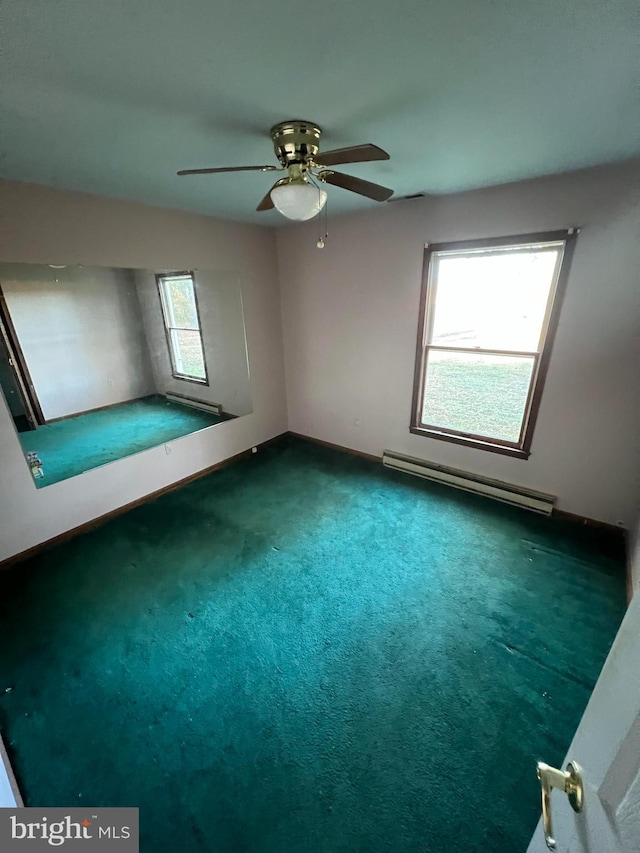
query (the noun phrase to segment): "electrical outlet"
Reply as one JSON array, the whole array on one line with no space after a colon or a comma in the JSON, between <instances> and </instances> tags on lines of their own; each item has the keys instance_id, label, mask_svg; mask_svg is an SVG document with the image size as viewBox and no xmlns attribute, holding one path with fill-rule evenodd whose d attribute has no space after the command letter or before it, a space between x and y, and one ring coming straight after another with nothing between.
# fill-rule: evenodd
<instances>
[{"instance_id":1,"label":"electrical outlet","mask_svg":"<svg viewBox=\"0 0 640 853\"><path fill-rule=\"evenodd\" d=\"M113 379L109 379L108 378L107 383L109 386L113 386Z\"/></svg>"},{"instance_id":2,"label":"electrical outlet","mask_svg":"<svg viewBox=\"0 0 640 853\"><path fill-rule=\"evenodd\" d=\"M171 455L172 451L172 448L170 444L168 443L167 442L164 446L166 455Z\"/></svg>"},{"instance_id":3,"label":"electrical outlet","mask_svg":"<svg viewBox=\"0 0 640 853\"><path fill-rule=\"evenodd\" d=\"M361 419L359 418L354 418L353 422L354 426L359 427L361 424Z\"/></svg>"}]
</instances>

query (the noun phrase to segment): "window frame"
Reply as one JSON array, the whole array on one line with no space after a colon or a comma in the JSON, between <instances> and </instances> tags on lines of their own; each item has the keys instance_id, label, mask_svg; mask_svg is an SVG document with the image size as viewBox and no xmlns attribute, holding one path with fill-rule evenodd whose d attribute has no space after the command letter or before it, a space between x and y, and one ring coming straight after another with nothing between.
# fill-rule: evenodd
<instances>
[{"instance_id":1,"label":"window frame","mask_svg":"<svg viewBox=\"0 0 640 853\"><path fill-rule=\"evenodd\" d=\"M579 228L563 230L532 233L493 238L425 244L422 277L414 375L412 410L410 428L411 433L522 459L530 458L532 440L556 333ZM564 246L559 255L536 351L513 351L441 346L429 343L435 314L436 288L430 274L432 257L437 253L444 252L450 253L542 245L563 242ZM523 356L534 360L518 442L513 442L422 423L424 392L428 354L432 349L438 351L480 352L492 355Z\"/></svg>"},{"instance_id":2,"label":"window frame","mask_svg":"<svg viewBox=\"0 0 640 853\"><path fill-rule=\"evenodd\" d=\"M189 382L200 385L208 386L209 382L204 343L200 315L196 282L194 271L161 272L155 275L165 335L173 379ZM185 277L191 278L198 329L187 329L169 324L169 312L166 300L163 283L166 279ZM198 331L202 352L205 377L198 377L182 373L177 368L171 334L172 330L185 331Z\"/></svg>"}]
</instances>

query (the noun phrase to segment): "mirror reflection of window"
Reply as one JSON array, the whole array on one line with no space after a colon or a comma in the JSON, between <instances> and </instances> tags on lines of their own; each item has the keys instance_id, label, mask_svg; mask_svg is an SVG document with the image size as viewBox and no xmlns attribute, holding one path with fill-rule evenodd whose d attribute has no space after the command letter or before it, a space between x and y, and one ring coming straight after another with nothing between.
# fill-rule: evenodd
<instances>
[{"instance_id":1,"label":"mirror reflection of window","mask_svg":"<svg viewBox=\"0 0 640 853\"><path fill-rule=\"evenodd\" d=\"M165 274L157 276L162 308L174 378L207 383L207 376L202 339L201 327L196 296L193 273L185 273Z\"/></svg>"}]
</instances>

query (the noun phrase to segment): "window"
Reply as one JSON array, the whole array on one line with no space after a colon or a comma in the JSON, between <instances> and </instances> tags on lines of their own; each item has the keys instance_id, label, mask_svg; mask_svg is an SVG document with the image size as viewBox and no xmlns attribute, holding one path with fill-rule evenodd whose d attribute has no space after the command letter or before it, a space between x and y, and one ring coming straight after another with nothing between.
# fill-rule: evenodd
<instances>
[{"instance_id":1,"label":"window","mask_svg":"<svg viewBox=\"0 0 640 853\"><path fill-rule=\"evenodd\" d=\"M174 378L207 384L207 376L198 308L193 274L189 272L156 275L158 285L172 368Z\"/></svg>"},{"instance_id":2,"label":"window","mask_svg":"<svg viewBox=\"0 0 640 853\"><path fill-rule=\"evenodd\" d=\"M523 458L530 456L530 445L576 233L564 231L497 239L433 245L426 248L416 364L411 432Z\"/></svg>"}]
</instances>

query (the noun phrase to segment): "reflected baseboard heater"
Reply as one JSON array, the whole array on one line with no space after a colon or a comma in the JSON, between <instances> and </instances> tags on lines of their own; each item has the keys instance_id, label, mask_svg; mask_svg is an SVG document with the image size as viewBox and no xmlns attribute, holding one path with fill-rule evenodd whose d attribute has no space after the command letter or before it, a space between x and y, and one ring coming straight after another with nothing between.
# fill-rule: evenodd
<instances>
[{"instance_id":1,"label":"reflected baseboard heater","mask_svg":"<svg viewBox=\"0 0 640 853\"><path fill-rule=\"evenodd\" d=\"M178 393L166 392L165 396L168 401L198 409L210 413L219 415L223 414L222 406L220 404L212 403L207 401L197 400Z\"/></svg>"},{"instance_id":2,"label":"reflected baseboard heater","mask_svg":"<svg viewBox=\"0 0 640 853\"><path fill-rule=\"evenodd\" d=\"M543 514L550 515L553 510L556 497L494 480L426 461L398 454L391 451L383 451L383 466L391 468L452 486L456 488L482 495Z\"/></svg>"}]
</instances>

